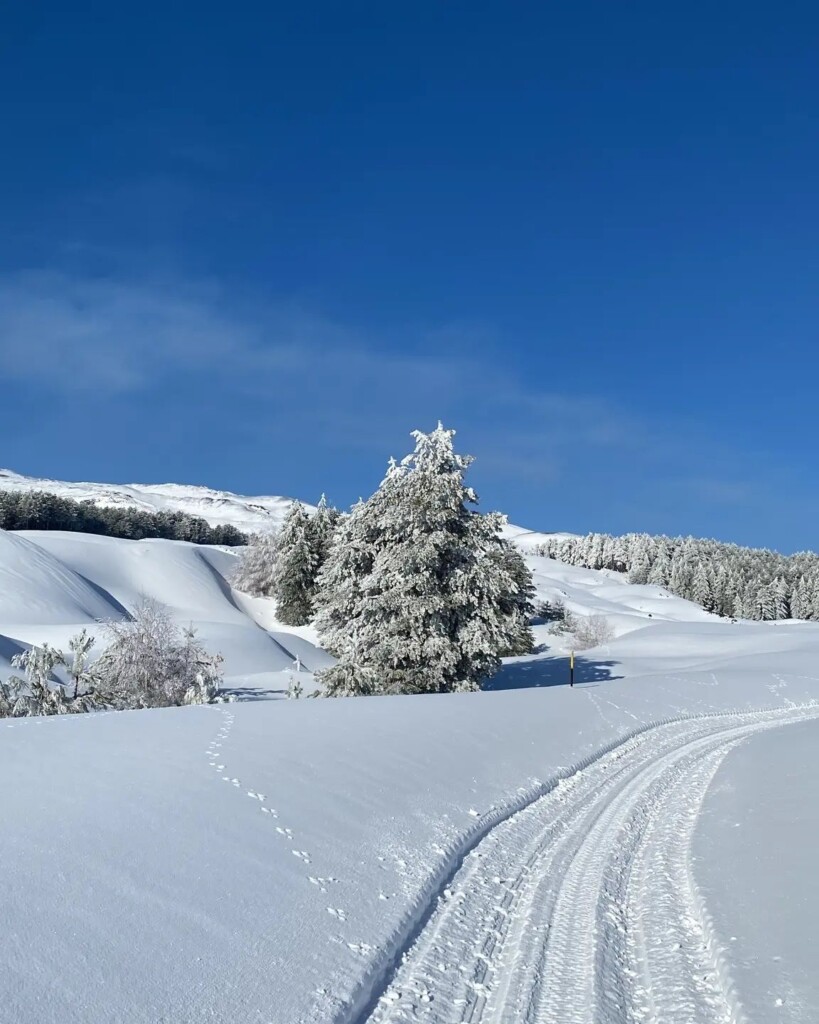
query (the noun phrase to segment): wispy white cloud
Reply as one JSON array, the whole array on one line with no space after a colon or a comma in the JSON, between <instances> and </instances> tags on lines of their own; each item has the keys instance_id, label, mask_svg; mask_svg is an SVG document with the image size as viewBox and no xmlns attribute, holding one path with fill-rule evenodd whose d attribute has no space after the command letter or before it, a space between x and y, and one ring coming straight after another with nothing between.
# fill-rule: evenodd
<instances>
[{"instance_id":1,"label":"wispy white cloud","mask_svg":"<svg viewBox=\"0 0 819 1024\"><path fill-rule=\"evenodd\" d=\"M201 289L172 290L112 280L75 278L52 272L26 272L0 278L0 368L6 376L22 380L34 380L57 391L74 391L102 387L114 392L128 392L149 386L158 374L174 372L196 360L209 365L225 358L235 346L245 348L253 343L253 329L224 317L214 300Z\"/></svg>"},{"instance_id":2,"label":"wispy white cloud","mask_svg":"<svg viewBox=\"0 0 819 1024\"><path fill-rule=\"evenodd\" d=\"M194 377L209 391L207 406L240 423L245 434L285 429L294 423L330 447L383 449L396 445L399 456L410 428L431 426L437 419L466 424L463 442L481 453L481 472L540 486L592 469L613 479L652 466L658 487L672 494L683 478L698 500L718 504L740 501L748 486L741 481L730 482L717 471L706 479L695 465L707 447L709 466L715 465L715 446L684 424L649 425L637 414L548 380L522 380L501 358L482 355L493 332L482 325L463 322L430 327L397 326L385 340L287 303L237 301L212 283L80 276L57 272L31 271L0 277L0 373L61 396L100 392L123 400ZM673 473L661 468L673 451Z\"/></svg>"}]
</instances>

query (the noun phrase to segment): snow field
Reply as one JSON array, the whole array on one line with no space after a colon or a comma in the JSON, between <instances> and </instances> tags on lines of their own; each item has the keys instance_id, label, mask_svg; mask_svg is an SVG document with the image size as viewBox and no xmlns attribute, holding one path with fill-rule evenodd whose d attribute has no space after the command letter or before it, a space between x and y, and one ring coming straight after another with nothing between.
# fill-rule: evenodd
<instances>
[{"instance_id":1,"label":"snow field","mask_svg":"<svg viewBox=\"0 0 819 1024\"><path fill-rule=\"evenodd\" d=\"M614 629L611 642L578 655L577 687L567 688L570 639L537 626L538 654L508 660L488 693L337 701L279 701L298 660L307 693L313 671L330 662L310 628L282 628L271 602L234 593L227 582L236 552L169 541L126 541L71 533L0 533L0 673L24 645L45 640L61 645L82 627L128 614L145 595L163 601L180 624L197 626L210 649L224 652L227 683L244 702L225 706L1 722L0 856L6 942L0 955L0 1005L15 1024L193 1024L204 1019L282 1024L362 1024L366 1020L565 1022L616 1024L740 1021L743 1005L762 1010L753 1020L813 1024L819 1007L793 946L764 994L758 998L753 964L768 957L766 933L726 880L734 870L717 837L706 882L688 852L703 797L724 772L773 725L810 717L819 694L819 625L806 623L729 623L654 587L631 587L620 577L530 557L540 599L561 598L576 615L604 614ZM803 891L813 867L794 861L794 880L781 891ZM738 770L732 793L747 794L748 765ZM712 905L712 896L731 891L733 906Z\"/></svg>"}]
</instances>

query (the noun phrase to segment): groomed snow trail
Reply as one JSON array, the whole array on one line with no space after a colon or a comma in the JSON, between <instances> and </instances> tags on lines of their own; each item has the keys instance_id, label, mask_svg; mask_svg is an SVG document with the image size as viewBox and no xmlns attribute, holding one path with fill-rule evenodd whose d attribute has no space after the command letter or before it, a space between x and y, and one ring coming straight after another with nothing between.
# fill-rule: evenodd
<instances>
[{"instance_id":1,"label":"groomed snow trail","mask_svg":"<svg viewBox=\"0 0 819 1024\"><path fill-rule=\"evenodd\" d=\"M690 844L700 807L712 778L729 750L751 734L819 715L819 707L687 719L662 725L638 734L554 786L547 793L493 828L465 859L393 973L371 999L369 1010L354 1020L380 1024L458 1024L742 1024L745 1020L690 869Z\"/></svg>"}]
</instances>

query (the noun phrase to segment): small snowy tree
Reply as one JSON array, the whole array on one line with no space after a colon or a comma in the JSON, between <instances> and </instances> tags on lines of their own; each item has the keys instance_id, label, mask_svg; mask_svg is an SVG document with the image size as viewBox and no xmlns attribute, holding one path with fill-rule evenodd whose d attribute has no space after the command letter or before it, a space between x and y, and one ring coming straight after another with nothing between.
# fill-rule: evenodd
<instances>
[{"instance_id":1,"label":"small snowy tree","mask_svg":"<svg viewBox=\"0 0 819 1024\"><path fill-rule=\"evenodd\" d=\"M78 695L76 681L74 695L67 694L64 684L55 676L55 669L68 666L68 660L62 652L46 643L34 646L12 658L12 667L24 669L24 678L12 676L4 683L0 683L0 717L23 717L37 715L52 715L85 712L105 706L106 702L91 689ZM84 645L88 640L82 634L70 641L73 650ZM82 677L87 683L90 676L83 671Z\"/></svg>"},{"instance_id":2,"label":"small snowy tree","mask_svg":"<svg viewBox=\"0 0 819 1024\"><path fill-rule=\"evenodd\" d=\"M73 682L73 689L72 698L77 699L81 685L86 691L92 687L95 679L93 672L89 668L89 654L95 642L95 638L84 629L69 640L69 649L73 657L65 660L66 668Z\"/></svg>"},{"instance_id":3,"label":"small snowy tree","mask_svg":"<svg viewBox=\"0 0 819 1024\"><path fill-rule=\"evenodd\" d=\"M326 560L332 545L333 537L341 516L340 512L334 507L329 505L324 494L322 494L314 514L309 519L306 530L309 545L319 570Z\"/></svg>"},{"instance_id":4,"label":"small snowy tree","mask_svg":"<svg viewBox=\"0 0 819 1024\"><path fill-rule=\"evenodd\" d=\"M703 563L697 565L693 578L691 594L692 600L708 611L712 611L714 604L712 590L707 571Z\"/></svg>"},{"instance_id":5,"label":"small snowy tree","mask_svg":"<svg viewBox=\"0 0 819 1024\"><path fill-rule=\"evenodd\" d=\"M310 531L310 518L301 502L294 502L285 519L281 530L275 540L275 556L272 579L272 596L276 599L277 617L286 625L303 625L309 622L313 614L313 602L318 564L318 558L311 542Z\"/></svg>"}]
</instances>

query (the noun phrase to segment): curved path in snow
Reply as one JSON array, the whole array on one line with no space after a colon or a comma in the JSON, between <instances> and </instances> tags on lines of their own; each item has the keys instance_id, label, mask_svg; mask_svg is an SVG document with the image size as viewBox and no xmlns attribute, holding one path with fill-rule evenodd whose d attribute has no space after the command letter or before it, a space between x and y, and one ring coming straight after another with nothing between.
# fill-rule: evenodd
<instances>
[{"instance_id":1,"label":"curved path in snow","mask_svg":"<svg viewBox=\"0 0 819 1024\"><path fill-rule=\"evenodd\" d=\"M356 1021L377 1024L482 1022L500 1024L741 1024L745 1019L690 870L690 842L703 798L723 758L738 743L760 731L819 715L818 708L793 708L782 711L713 716L673 722L636 735L567 778L519 812L501 822L469 853L431 910L423 927Z\"/></svg>"}]
</instances>

